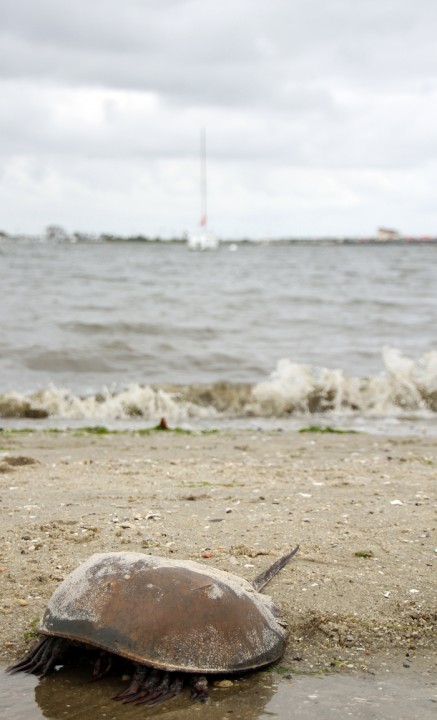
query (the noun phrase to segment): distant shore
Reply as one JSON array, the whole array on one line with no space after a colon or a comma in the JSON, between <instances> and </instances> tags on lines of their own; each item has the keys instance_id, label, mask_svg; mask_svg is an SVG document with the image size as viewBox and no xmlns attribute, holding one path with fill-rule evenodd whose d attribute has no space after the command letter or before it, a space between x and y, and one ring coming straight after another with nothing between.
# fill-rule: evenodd
<instances>
[{"instance_id":1,"label":"distant shore","mask_svg":"<svg viewBox=\"0 0 437 720\"><path fill-rule=\"evenodd\" d=\"M141 243L154 245L159 244L187 244L188 234L183 233L174 237L139 234L135 235L121 235L109 233L68 232L60 227L49 227L46 232L33 234L23 233L10 234L4 231L0 231L0 241L6 241L66 244L75 243L89 244L102 243ZM379 238L375 236L308 236L298 237L294 236L251 238L242 237L234 238L225 237L219 239L220 245L229 246L234 249L240 245L263 245L267 244L272 246L285 245L370 245L378 246L419 244L428 245L437 244L437 236L401 236L394 238Z\"/></svg>"},{"instance_id":2,"label":"distant shore","mask_svg":"<svg viewBox=\"0 0 437 720\"><path fill-rule=\"evenodd\" d=\"M290 637L281 666L297 670L329 669L336 666L365 671L384 657L385 664L410 663L417 655L430 667L436 665L436 572L437 552L435 490L437 451L433 439L384 437L361 434L306 434L249 430L208 434L157 432L142 436L134 433L97 435L80 432L5 432L0 435L0 477L2 517L0 553L0 659L6 663L21 655L32 640L35 625L56 585L76 566L94 552L122 550L193 559L250 578L293 545L301 545L295 560L268 587L289 627Z\"/></svg>"}]
</instances>

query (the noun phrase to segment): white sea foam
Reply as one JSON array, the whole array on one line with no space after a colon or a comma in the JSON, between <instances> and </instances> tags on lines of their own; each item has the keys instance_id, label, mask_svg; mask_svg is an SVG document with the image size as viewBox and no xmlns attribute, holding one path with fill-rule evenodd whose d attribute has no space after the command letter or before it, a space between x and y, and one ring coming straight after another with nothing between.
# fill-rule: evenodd
<instances>
[{"instance_id":1,"label":"white sea foam","mask_svg":"<svg viewBox=\"0 0 437 720\"><path fill-rule=\"evenodd\" d=\"M43 415L74 420L110 420L134 418L159 419L164 416L173 421L182 421L192 417L212 416L215 412L213 408L206 409L181 399L177 393L170 393L164 390L134 384L121 391L111 392L105 389L101 393L84 397L75 394L66 389L52 386L27 396L13 391L7 393L0 398L0 413L5 417L38 417Z\"/></svg>"},{"instance_id":2,"label":"white sea foam","mask_svg":"<svg viewBox=\"0 0 437 720\"><path fill-rule=\"evenodd\" d=\"M258 384L253 388L251 409L254 414L279 416L295 413L319 413L324 412L357 414L376 417L395 416L413 412L428 413L437 411L437 352L428 352L416 361L406 357L396 348L384 347L382 355L386 371L367 377L348 376L340 369L317 368L298 364L286 359L279 360L276 369L267 381Z\"/></svg>"},{"instance_id":3,"label":"white sea foam","mask_svg":"<svg viewBox=\"0 0 437 720\"><path fill-rule=\"evenodd\" d=\"M437 412L437 352L429 352L415 360L405 356L397 348L385 347L382 354L384 369L379 373L365 377L349 375L340 368L334 369L299 364L289 359L281 359L268 379L255 385L222 382L205 385L172 386L172 389L132 384L123 390L111 392L107 388L96 394L81 396L68 390L51 386L29 395L13 391L0 396L0 415L4 418L55 418L76 421L99 421L138 420L156 423L163 417L171 424L195 421L219 422L227 418L283 418L302 415L321 414L368 418L433 418Z\"/></svg>"}]
</instances>

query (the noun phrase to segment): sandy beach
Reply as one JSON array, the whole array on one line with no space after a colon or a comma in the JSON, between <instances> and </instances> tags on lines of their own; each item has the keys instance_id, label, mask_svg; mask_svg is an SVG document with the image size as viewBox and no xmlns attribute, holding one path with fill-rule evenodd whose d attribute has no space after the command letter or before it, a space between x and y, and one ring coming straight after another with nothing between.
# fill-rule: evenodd
<instances>
[{"instance_id":1,"label":"sandy beach","mask_svg":"<svg viewBox=\"0 0 437 720\"><path fill-rule=\"evenodd\" d=\"M350 671L414 667L418 663L429 669L437 666L436 640L437 556L436 506L437 450L431 438L391 438L360 434L297 433L248 431L201 434L169 432L100 434L84 432L2 432L0 436L0 658L5 664L22 655L34 640L30 635L53 590L70 571L94 552L124 550L194 560L250 578L291 547L301 545L295 559L267 588L289 626L289 642L279 670L307 671L343 668Z\"/></svg>"}]
</instances>

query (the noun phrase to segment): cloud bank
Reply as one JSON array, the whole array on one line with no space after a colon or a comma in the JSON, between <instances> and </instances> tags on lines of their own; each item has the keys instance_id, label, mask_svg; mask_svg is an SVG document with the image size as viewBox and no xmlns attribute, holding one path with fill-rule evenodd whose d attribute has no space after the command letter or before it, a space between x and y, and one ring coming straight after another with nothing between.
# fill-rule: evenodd
<instances>
[{"instance_id":1,"label":"cloud bank","mask_svg":"<svg viewBox=\"0 0 437 720\"><path fill-rule=\"evenodd\" d=\"M54 222L74 231L158 234L169 236L194 229L199 215L199 130L207 128L210 225L224 237L263 237L325 235L370 235L378 224L393 226L412 234L437 233L437 213L433 190L437 179L437 136L434 128L437 104L436 4L431 0L357 0L356 4L342 0L223 0L220 4L207 0L98 0L71 4L57 0L0 0L0 172L1 230L35 232Z\"/></svg>"}]
</instances>

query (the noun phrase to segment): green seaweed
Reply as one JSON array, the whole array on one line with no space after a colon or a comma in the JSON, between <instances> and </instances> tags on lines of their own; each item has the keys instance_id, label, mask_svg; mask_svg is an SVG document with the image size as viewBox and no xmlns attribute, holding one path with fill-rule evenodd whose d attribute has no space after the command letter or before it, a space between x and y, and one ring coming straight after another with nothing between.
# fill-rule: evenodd
<instances>
[{"instance_id":1,"label":"green seaweed","mask_svg":"<svg viewBox=\"0 0 437 720\"><path fill-rule=\"evenodd\" d=\"M357 431L349 429L342 429L334 428L330 426L325 426L314 425L299 429L299 433L321 433L344 434L357 434Z\"/></svg>"},{"instance_id":2,"label":"green seaweed","mask_svg":"<svg viewBox=\"0 0 437 720\"><path fill-rule=\"evenodd\" d=\"M111 434L115 432L110 430L106 427L97 425L98 426L87 426L79 428L75 430L74 434L79 435L85 434L96 435L102 435Z\"/></svg>"},{"instance_id":3,"label":"green seaweed","mask_svg":"<svg viewBox=\"0 0 437 720\"><path fill-rule=\"evenodd\" d=\"M281 665L273 665L270 667L270 671L276 674L283 676L288 674L292 674L293 670L293 668L289 666Z\"/></svg>"},{"instance_id":4,"label":"green seaweed","mask_svg":"<svg viewBox=\"0 0 437 720\"><path fill-rule=\"evenodd\" d=\"M0 428L0 433L4 436L22 434L42 433L55 434L67 434L71 433L77 435L149 435L158 432L167 432L184 435L192 435L196 434L208 436L221 433L219 429L206 429L198 431L183 428L179 426L171 427L164 427L160 423L151 427L138 429L134 428L130 429L110 429L105 426L84 426L76 428Z\"/></svg>"},{"instance_id":5,"label":"green seaweed","mask_svg":"<svg viewBox=\"0 0 437 720\"><path fill-rule=\"evenodd\" d=\"M182 487L191 487L189 488L196 487L205 487L214 486L214 484L210 482L206 481L196 481L198 482L192 481L188 481L190 482L185 482L179 486Z\"/></svg>"},{"instance_id":6,"label":"green seaweed","mask_svg":"<svg viewBox=\"0 0 437 720\"><path fill-rule=\"evenodd\" d=\"M31 629L23 633L25 641L26 640L36 638L40 635L36 629L36 625L40 620L39 616L32 621L30 623L30 627Z\"/></svg>"},{"instance_id":7,"label":"green seaweed","mask_svg":"<svg viewBox=\"0 0 437 720\"><path fill-rule=\"evenodd\" d=\"M138 430L132 431L139 435L149 435L158 432L166 432L184 435L190 435L194 433L191 430L185 429L178 426L174 427L163 427L161 423L157 425L149 428L145 428Z\"/></svg>"}]
</instances>

